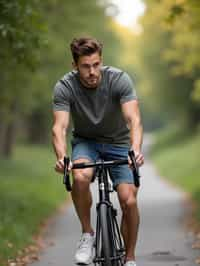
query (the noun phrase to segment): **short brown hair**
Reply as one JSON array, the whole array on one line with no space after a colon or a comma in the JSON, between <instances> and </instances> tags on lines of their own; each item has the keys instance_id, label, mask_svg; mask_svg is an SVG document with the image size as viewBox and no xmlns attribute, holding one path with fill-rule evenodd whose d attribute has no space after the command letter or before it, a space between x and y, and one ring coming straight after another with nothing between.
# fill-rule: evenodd
<instances>
[{"instance_id":1,"label":"short brown hair","mask_svg":"<svg viewBox=\"0 0 200 266\"><path fill-rule=\"evenodd\" d=\"M89 37L82 37L78 39L73 39L70 45L71 50L73 58L75 62L76 63L77 63L80 56L89 55L93 54L94 53L98 52L101 57L102 52L102 48L103 46L100 42L93 38Z\"/></svg>"}]
</instances>

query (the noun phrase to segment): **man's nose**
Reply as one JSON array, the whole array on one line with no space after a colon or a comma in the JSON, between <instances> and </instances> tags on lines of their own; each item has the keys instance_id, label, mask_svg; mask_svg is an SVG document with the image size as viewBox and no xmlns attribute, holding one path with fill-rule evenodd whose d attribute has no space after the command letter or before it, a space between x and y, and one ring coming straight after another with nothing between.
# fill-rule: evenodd
<instances>
[{"instance_id":1,"label":"man's nose","mask_svg":"<svg viewBox=\"0 0 200 266\"><path fill-rule=\"evenodd\" d=\"M93 66L91 66L89 70L90 74L94 74L95 72L95 70Z\"/></svg>"}]
</instances>

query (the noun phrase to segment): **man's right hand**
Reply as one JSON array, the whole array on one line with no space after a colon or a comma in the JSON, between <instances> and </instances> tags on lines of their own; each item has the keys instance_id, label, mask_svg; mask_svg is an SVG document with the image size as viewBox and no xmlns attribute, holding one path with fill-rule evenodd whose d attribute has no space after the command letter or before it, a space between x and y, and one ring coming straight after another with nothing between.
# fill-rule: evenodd
<instances>
[{"instance_id":1,"label":"man's right hand","mask_svg":"<svg viewBox=\"0 0 200 266\"><path fill-rule=\"evenodd\" d=\"M57 160L55 168L56 171L63 174L64 172L64 158L62 159ZM68 171L71 171L73 165L71 161L70 162L68 167Z\"/></svg>"},{"instance_id":2,"label":"man's right hand","mask_svg":"<svg viewBox=\"0 0 200 266\"><path fill-rule=\"evenodd\" d=\"M60 159L56 161L55 170L60 173L63 173L64 171L64 158Z\"/></svg>"}]
</instances>

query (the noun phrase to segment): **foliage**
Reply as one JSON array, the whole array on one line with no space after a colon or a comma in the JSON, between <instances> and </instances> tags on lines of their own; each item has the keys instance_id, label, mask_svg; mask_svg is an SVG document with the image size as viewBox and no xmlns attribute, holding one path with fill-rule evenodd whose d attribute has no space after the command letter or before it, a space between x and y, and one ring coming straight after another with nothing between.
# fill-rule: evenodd
<instances>
[{"instance_id":1,"label":"foliage","mask_svg":"<svg viewBox=\"0 0 200 266\"><path fill-rule=\"evenodd\" d=\"M0 41L1 45L0 54L0 77L1 81L0 90L0 113L1 117L0 134L0 155L3 154L7 156L10 154L12 145L14 141L14 136L15 130L14 125L16 122L20 113L25 113L29 110L32 99L32 90L27 95L27 87L31 73L38 65L40 58L40 48L44 45L45 41L43 37L44 30L44 26L41 15L39 11L39 1L35 0L27 1L22 0L20 1L15 0L11 1L0 0Z\"/></svg>"},{"instance_id":2,"label":"foliage","mask_svg":"<svg viewBox=\"0 0 200 266\"><path fill-rule=\"evenodd\" d=\"M185 124L194 129L198 125L200 116L200 111L198 99L199 95L199 43L199 17L200 9L196 7L197 1L181 1L163 0L159 1L151 0L146 0L147 7L146 12L142 18L141 23L143 27L143 31L139 38L135 38L134 50L136 54L135 61L137 72L140 76L140 85L142 97L145 102L145 109L148 111L147 116L151 115L157 120L173 123L173 121L178 121Z\"/></svg>"},{"instance_id":3,"label":"foliage","mask_svg":"<svg viewBox=\"0 0 200 266\"><path fill-rule=\"evenodd\" d=\"M193 87L191 91L191 96L194 101L200 102L199 89L198 83L199 79L200 67L200 57L199 53L200 49L199 35L200 15L200 9L199 2L195 0L191 1L185 1L181 1L175 5L174 1L170 1L166 7L167 14L169 14L166 18L168 29L172 35L170 46L165 53L165 57L169 62L173 62L172 73L177 76L182 75L189 77L193 79Z\"/></svg>"},{"instance_id":4,"label":"foliage","mask_svg":"<svg viewBox=\"0 0 200 266\"><path fill-rule=\"evenodd\" d=\"M28 77L26 77L28 70L31 71L38 65L40 55L39 51L40 47L44 44L44 40L41 35L44 33L44 28L40 14L37 0L28 1L8 1L0 0L0 41L1 45L0 54L0 70L1 83L0 106L1 106L0 111L6 113L11 107L15 101L16 97L21 100L20 104L26 101L22 100L25 88Z\"/></svg>"},{"instance_id":5,"label":"foliage","mask_svg":"<svg viewBox=\"0 0 200 266\"><path fill-rule=\"evenodd\" d=\"M0 0L0 39L2 48L0 52L0 58L3 63L7 63L8 59L11 60L10 64L22 64L27 66L25 67L33 68L37 62L38 56L38 49L40 48L42 40L40 37L39 33L42 33L44 29L42 24L41 17L38 11L38 5L39 1L35 0L29 1L18 1L16 0L10 1Z\"/></svg>"}]
</instances>

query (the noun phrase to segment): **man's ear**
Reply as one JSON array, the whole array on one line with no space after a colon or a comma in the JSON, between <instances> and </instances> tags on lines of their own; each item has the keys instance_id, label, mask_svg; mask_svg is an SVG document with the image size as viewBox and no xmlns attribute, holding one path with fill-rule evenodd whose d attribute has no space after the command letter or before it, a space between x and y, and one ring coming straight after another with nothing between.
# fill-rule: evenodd
<instances>
[{"instance_id":1,"label":"man's ear","mask_svg":"<svg viewBox=\"0 0 200 266\"><path fill-rule=\"evenodd\" d=\"M77 69L77 65L73 60L72 62L72 66L76 71Z\"/></svg>"}]
</instances>

